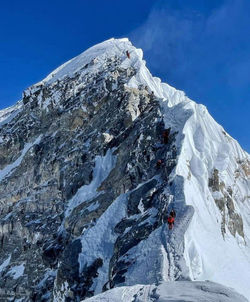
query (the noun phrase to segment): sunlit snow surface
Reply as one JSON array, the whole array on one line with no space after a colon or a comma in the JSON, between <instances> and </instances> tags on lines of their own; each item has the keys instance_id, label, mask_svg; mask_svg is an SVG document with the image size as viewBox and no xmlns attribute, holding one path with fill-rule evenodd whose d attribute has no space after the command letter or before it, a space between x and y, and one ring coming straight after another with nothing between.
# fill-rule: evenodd
<instances>
[{"instance_id":1,"label":"sunlit snow surface","mask_svg":"<svg viewBox=\"0 0 250 302\"><path fill-rule=\"evenodd\" d=\"M231 289L212 282L196 282L180 281L178 282L173 282L163 283L157 286L153 285L137 285L129 287L118 287L89 299L83 300L87 302L150 302L154 301L161 302L247 302L247 300L242 296L238 294Z\"/></svg>"}]
</instances>

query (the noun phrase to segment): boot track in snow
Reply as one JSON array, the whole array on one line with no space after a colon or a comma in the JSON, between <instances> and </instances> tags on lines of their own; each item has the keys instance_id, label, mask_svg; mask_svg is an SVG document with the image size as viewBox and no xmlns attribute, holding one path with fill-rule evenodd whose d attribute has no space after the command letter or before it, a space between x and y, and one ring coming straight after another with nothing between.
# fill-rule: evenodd
<instances>
[{"instance_id":1,"label":"boot track in snow","mask_svg":"<svg viewBox=\"0 0 250 302\"><path fill-rule=\"evenodd\" d=\"M184 235L190 223L194 213L194 209L192 206L186 205L184 209L177 211L177 216L175 220L175 224L172 230L169 230L166 225L166 223L162 225L161 236L161 240L167 254L169 265L168 272L169 280L173 281L182 278L181 272L178 261L182 256L183 253Z\"/></svg>"}]
</instances>

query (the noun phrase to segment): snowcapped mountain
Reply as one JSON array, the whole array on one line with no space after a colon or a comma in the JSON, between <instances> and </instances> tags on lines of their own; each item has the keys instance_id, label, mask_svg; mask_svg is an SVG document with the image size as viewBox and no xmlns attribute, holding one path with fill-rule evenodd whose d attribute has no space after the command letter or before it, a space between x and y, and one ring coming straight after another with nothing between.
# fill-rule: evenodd
<instances>
[{"instance_id":1,"label":"snowcapped mountain","mask_svg":"<svg viewBox=\"0 0 250 302\"><path fill-rule=\"evenodd\" d=\"M43 80L24 91L22 100L12 107L0 112L0 298L6 301L79 301L106 291L102 296L93 297L88 301L117 301L119 295L128 295L127 301L132 301L132 295L139 295L137 301L151 301L159 296L164 301L180 301L179 290L183 287L183 295L188 294L189 301L197 301L199 296L205 301L247 301L225 287L230 286L250 300L250 157L224 129L214 121L205 107L192 101L183 93L153 77L146 67L142 51L136 48L126 39L111 39L95 46L59 67ZM173 207L177 214L173 230L168 230L165 219ZM212 292L215 300L209 300ZM217 282L224 286L204 281ZM222 293L228 300L221 298Z\"/></svg>"}]
</instances>

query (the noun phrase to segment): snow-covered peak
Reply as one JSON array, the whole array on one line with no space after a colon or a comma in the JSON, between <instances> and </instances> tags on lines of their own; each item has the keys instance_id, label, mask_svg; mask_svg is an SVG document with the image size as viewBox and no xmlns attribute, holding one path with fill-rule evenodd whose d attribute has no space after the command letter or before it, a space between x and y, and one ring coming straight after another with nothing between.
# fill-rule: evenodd
<instances>
[{"instance_id":1,"label":"snow-covered peak","mask_svg":"<svg viewBox=\"0 0 250 302\"><path fill-rule=\"evenodd\" d=\"M48 75L40 84L44 83L50 84L57 80L59 80L66 76L72 76L72 75L95 59L102 60L109 57L116 56L120 57L122 56L126 57L126 51L134 52L139 59L142 59L142 51L135 48L127 38L117 39L111 38L88 49L79 55L63 64Z\"/></svg>"},{"instance_id":2,"label":"snow-covered peak","mask_svg":"<svg viewBox=\"0 0 250 302\"><path fill-rule=\"evenodd\" d=\"M94 67L91 68L91 72L95 72L101 69L104 63L108 58L117 57L121 59L121 67L125 68L132 67L136 69L136 74L127 82L128 87L136 88L140 85L144 85L148 87L150 91L153 91L156 96L160 98L169 100L169 106L172 106L180 102L190 101L185 95L183 91L177 90L166 83L162 83L160 79L152 76L146 66L146 63L143 59L143 51L132 45L128 38L116 39L112 38L96 45L88 49L79 55L63 64L53 71L42 81L34 85L32 91L33 91L36 86L53 84L53 83L66 77L71 77L92 62L94 62ZM129 51L130 58L127 57L126 52Z\"/></svg>"}]
</instances>

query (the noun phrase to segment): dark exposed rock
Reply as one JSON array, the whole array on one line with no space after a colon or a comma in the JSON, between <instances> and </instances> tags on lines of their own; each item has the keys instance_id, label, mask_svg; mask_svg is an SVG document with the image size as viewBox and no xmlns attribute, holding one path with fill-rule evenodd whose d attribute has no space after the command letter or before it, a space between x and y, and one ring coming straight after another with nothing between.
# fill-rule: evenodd
<instances>
[{"instance_id":1,"label":"dark exposed rock","mask_svg":"<svg viewBox=\"0 0 250 302\"><path fill-rule=\"evenodd\" d=\"M219 171L216 169L214 169L213 171L213 175L210 179L209 177L209 187L212 187L210 188L214 191L212 192L219 191L220 191L219 174L218 176Z\"/></svg>"},{"instance_id":2,"label":"dark exposed rock","mask_svg":"<svg viewBox=\"0 0 250 302\"><path fill-rule=\"evenodd\" d=\"M151 196L155 190L156 184L157 186L157 181L154 179L150 181L141 186L137 189L132 192L129 197L127 209L128 213L129 216L140 213L140 211L138 208L140 202L143 196L144 197L145 196L147 198ZM146 199L144 202L142 201L145 207L146 206L148 208L149 206L148 204L146 205L147 201Z\"/></svg>"},{"instance_id":3,"label":"dark exposed rock","mask_svg":"<svg viewBox=\"0 0 250 302\"><path fill-rule=\"evenodd\" d=\"M114 198L113 194L108 192L100 195L89 202L83 203L76 207L72 212L69 217L66 218L65 223L65 227L67 231L77 236L81 235L82 232L84 228L88 228L91 224L92 223L93 224L97 218L101 216L112 202ZM94 210L90 210L91 205L97 205L97 209L95 206Z\"/></svg>"},{"instance_id":4,"label":"dark exposed rock","mask_svg":"<svg viewBox=\"0 0 250 302\"><path fill-rule=\"evenodd\" d=\"M233 197L234 193L231 187L225 188L225 184L219 180L219 171L214 168L213 175L209 180L209 186L213 192L220 192L223 197L219 198L213 198L222 215L221 227L222 235L226 234L226 224L232 236L236 236L237 232L243 239L244 237L243 221L240 214L236 212L234 204Z\"/></svg>"},{"instance_id":5,"label":"dark exposed rock","mask_svg":"<svg viewBox=\"0 0 250 302\"><path fill-rule=\"evenodd\" d=\"M64 279L65 278L70 282L74 282L74 280L79 278L79 267L78 256L81 251L81 240L77 239L67 245L61 258L61 264L58 271L57 278L57 282L60 282L60 276L62 275Z\"/></svg>"},{"instance_id":6,"label":"dark exposed rock","mask_svg":"<svg viewBox=\"0 0 250 302\"><path fill-rule=\"evenodd\" d=\"M126 229L127 228L131 227L135 222L135 220L131 219L127 219L125 218L121 220L115 227L114 231L119 234L123 234Z\"/></svg>"}]
</instances>

